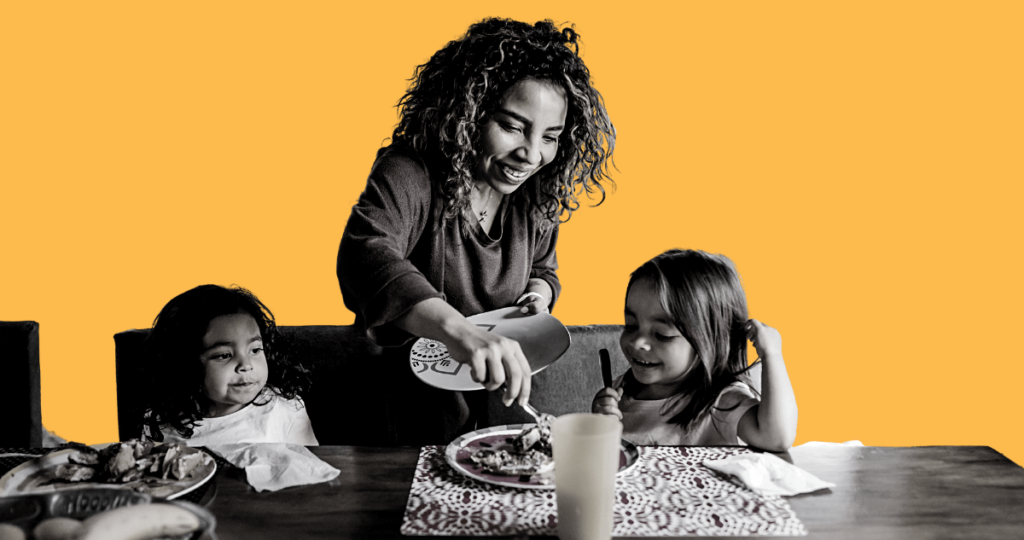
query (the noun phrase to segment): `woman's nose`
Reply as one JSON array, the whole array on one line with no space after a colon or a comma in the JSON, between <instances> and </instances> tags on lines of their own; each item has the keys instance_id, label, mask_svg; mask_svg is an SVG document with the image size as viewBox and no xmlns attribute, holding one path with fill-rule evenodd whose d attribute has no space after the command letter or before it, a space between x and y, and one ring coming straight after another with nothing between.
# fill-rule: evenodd
<instances>
[{"instance_id":1,"label":"woman's nose","mask_svg":"<svg viewBox=\"0 0 1024 540\"><path fill-rule=\"evenodd\" d=\"M525 137L517 152L519 159L531 165L537 166L542 160L540 141L536 141L529 137Z\"/></svg>"}]
</instances>

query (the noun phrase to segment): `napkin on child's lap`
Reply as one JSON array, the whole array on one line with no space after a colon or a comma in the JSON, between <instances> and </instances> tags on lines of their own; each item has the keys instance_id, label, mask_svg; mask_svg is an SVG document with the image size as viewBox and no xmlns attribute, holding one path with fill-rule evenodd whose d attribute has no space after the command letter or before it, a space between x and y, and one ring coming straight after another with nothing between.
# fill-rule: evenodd
<instances>
[{"instance_id":1,"label":"napkin on child's lap","mask_svg":"<svg viewBox=\"0 0 1024 540\"><path fill-rule=\"evenodd\" d=\"M231 464L245 470L248 483L258 491L276 491L287 487L319 483L331 480L339 475L340 471L318 458L303 445L288 443L265 443L249 444L241 443L237 444L209 445L208 449L218 454Z\"/></svg>"},{"instance_id":2,"label":"napkin on child's lap","mask_svg":"<svg viewBox=\"0 0 1024 540\"><path fill-rule=\"evenodd\" d=\"M826 482L772 454L741 454L718 460L705 460L703 465L714 470L736 477L748 488L761 495L780 495L787 496L816 491L820 489L835 487L834 483Z\"/></svg>"}]
</instances>

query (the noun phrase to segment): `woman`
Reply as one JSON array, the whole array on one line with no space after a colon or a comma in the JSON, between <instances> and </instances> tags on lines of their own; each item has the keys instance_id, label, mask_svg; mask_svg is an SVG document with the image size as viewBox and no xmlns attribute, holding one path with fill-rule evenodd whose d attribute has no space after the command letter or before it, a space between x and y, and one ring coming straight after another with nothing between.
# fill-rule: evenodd
<instances>
[{"instance_id":1,"label":"woman","mask_svg":"<svg viewBox=\"0 0 1024 540\"><path fill-rule=\"evenodd\" d=\"M444 342L454 360L471 365L473 377L490 391L505 385L504 403L527 402L530 390L530 367L515 341L487 332L466 320L469 315L520 304L528 314L551 310L560 291L555 252L559 223L579 207L578 194L603 192L614 143L614 132L598 92L591 86L589 72L578 55L578 36L572 28L560 30L549 21L528 24L505 19L488 19L471 26L463 37L448 44L416 70L410 89L399 102L400 118L390 145L379 150L365 189L352 212L341 242L336 269L345 302L372 339L382 346L403 345L416 335ZM430 403L416 404L409 392L426 390L411 384L407 391L397 392L412 409L441 408L443 439L450 439L481 419L479 398L452 393L422 397Z\"/></svg>"}]
</instances>

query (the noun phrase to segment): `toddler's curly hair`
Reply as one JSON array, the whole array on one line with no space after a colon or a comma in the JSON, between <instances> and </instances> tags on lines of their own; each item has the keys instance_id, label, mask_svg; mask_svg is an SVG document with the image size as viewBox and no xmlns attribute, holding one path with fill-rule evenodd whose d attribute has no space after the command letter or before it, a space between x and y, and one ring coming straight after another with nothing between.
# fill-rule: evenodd
<instances>
[{"instance_id":1,"label":"toddler's curly hair","mask_svg":"<svg viewBox=\"0 0 1024 540\"><path fill-rule=\"evenodd\" d=\"M247 314L253 317L259 328L268 368L268 377L265 389L256 399L255 405L266 405L271 392L291 400L308 390L310 383L309 371L284 354L273 314L256 296L246 289L236 286L227 288L216 285L201 285L179 295L167 303L157 316L144 344L145 360L142 370L142 379L147 385L145 392L146 401L142 409L142 430L148 438L162 442L161 426L173 428L185 438L191 437L197 424L205 415L209 404L204 385L205 369L200 360L203 338L211 321L221 315Z\"/></svg>"},{"instance_id":2,"label":"toddler's curly hair","mask_svg":"<svg viewBox=\"0 0 1024 540\"><path fill-rule=\"evenodd\" d=\"M564 212L566 222L580 205L578 198L584 191L590 196L600 192L599 205L606 197L602 181L611 182L609 171L615 139L615 133L600 94L592 85L589 71L579 55L579 35L572 26L560 30L549 19L532 25L508 19L490 18L472 25L464 36L449 43L416 69L409 89L399 101L400 119L392 135L392 143L412 148L444 178L439 190L444 198L444 219L450 219L461 215L468 206L480 126L490 113L497 109L506 92L519 81L529 78L556 84L565 91L568 107L565 125L554 160L538 173L536 206L548 220L556 221Z\"/></svg>"}]
</instances>

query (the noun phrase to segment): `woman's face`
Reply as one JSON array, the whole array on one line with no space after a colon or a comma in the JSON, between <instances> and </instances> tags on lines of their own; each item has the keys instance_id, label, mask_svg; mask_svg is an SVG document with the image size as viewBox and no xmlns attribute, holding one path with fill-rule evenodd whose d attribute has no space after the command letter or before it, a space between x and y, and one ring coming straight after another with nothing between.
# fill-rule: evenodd
<instances>
[{"instance_id":1,"label":"woman's face","mask_svg":"<svg viewBox=\"0 0 1024 540\"><path fill-rule=\"evenodd\" d=\"M483 123L475 170L475 180L485 183L502 194L510 194L539 170L553 160L557 152L559 137L564 127L568 104L564 90L559 86L549 82L523 78L507 91L496 111L489 115Z\"/></svg>"}]
</instances>

